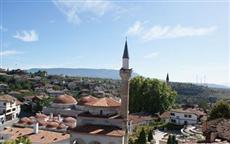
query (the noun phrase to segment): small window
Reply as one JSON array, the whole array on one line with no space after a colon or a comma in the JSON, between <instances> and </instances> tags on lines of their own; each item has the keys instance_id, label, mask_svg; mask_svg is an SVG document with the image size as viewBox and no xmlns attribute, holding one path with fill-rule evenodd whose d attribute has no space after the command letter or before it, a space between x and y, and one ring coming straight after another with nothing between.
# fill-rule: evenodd
<instances>
[{"instance_id":1,"label":"small window","mask_svg":"<svg viewBox=\"0 0 230 144\"><path fill-rule=\"evenodd\" d=\"M193 116L189 115L189 119L190 118Z\"/></svg>"},{"instance_id":2,"label":"small window","mask_svg":"<svg viewBox=\"0 0 230 144\"><path fill-rule=\"evenodd\" d=\"M4 106L6 106L6 103L3 103Z\"/></svg>"},{"instance_id":3,"label":"small window","mask_svg":"<svg viewBox=\"0 0 230 144\"><path fill-rule=\"evenodd\" d=\"M171 116L175 116L175 113L171 113Z\"/></svg>"},{"instance_id":4,"label":"small window","mask_svg":"<svg viewBox=\"0 0 230 144\"><path fill-rule=\"evenodd\" d=\"M187 117L186 113L185 115L184 113L184 117Z\"/></svg>"},{"instance_id":5,"label":"small window","mask_svg":"<svg viewBox=\"0 0 230 144\"><path fill-rule=\"evenodd\" d=\"M103 111L101 109L100 111L100 115L103 115Z\"/></svg>"}]
</instances>

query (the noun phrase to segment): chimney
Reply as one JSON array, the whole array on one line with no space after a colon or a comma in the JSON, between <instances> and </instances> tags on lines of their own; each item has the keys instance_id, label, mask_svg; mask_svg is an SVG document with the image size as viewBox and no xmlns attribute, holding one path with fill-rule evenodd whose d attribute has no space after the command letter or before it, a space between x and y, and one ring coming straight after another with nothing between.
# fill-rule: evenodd
<instances>
[{"instance_id":1,"label":"chimney","mask_svg":"<svg viewBox=\"0 0 230 144\"><path fill-rule=\"evenodd\" d=\"M33 133L36 134L37 134L39 130L39 125L37 121L34 125L33 129Z\"/></svg>"},{"instance_id":2,"label":"chimney","mask_svg":"<svg viewBox=\"0 0 230 144\"><path fill-rule=\"evenodd\" d=\"M62 120L61 116L62 115L58 114L58 121L61 122Z\"/></svg>"},{"instance_id":3,"label":"chimney","mask_svg":"<svg viewBox=\"0 0 230 144\"><path fill-rule=\"evenodd\" d=\"M50 119L53 119L53 113L50 113Z\"/></svg>"}]
</instances>

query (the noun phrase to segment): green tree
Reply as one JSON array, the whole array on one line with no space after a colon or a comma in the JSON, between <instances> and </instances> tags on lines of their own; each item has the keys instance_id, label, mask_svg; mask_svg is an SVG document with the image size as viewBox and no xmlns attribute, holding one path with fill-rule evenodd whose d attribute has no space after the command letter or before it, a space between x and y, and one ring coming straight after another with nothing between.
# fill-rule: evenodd
<instances>
[{"instance_id":1,"label":"green tree","mask_svg":"<svg viewBox=\"0 0 230 144\"><path fill-rule=\"evenodd\" d=\"M27 137L19 137L15 140L16 144L32 144L31 140Z\"/></svg>"},{"instance_id":2,"label":"green tree","mask_svg":"<svg viewBox=\"0 0 230 144\"><path fill-rule=\"evenodd\" d=\"M230 104L228 104L228 103L221 100L222 101L218 101L214 106L211 111L209 115L209 119L224 118L230 118Z\"/></svg>"},{"instance_id":3,"label":"green tree","mask_svg":"<svg viewBox=\"0 0 230 144\"><path fill-rule=\"evenodd\" d=\"M42 111L43 107L49 106L53 99L50 95L49 97L45 98L41 98L43 99L37 101L37 105L35 109L33 110L37 111L35 112Z\"/></svg>"},{"instance_id":4,"label":"green tree","mask_svg":"<svg viewBox=\"0 0 230 144\"><path fill-rule=\"evenodd\" d=\"M168 109L174 104L175 100L176 92L171 89L171 87L164 82L160 81L156 79L145 78L141 76L136 76L138 77L133 78L130 83L130 104L129 106L130 112L142 112L140 111L148 112L153 114L158 112L162 112Z\"/></svg>"},{"instance_id":5,"label":"green tree","mask_svg":"<svg viewBox=\"0 0 230 144\"><path fill-rule=\"evenodd\" d=\"M167 142L167 144L172 144L172 135L169 135Z\"/></svg>"},{"instance_id":6,"label":"green tree","mask_svg":"<svg viewBox=\"0 0 230 144\"><path fill-rule=\"evenodd\" d=\"M146 134L144 129L143 127L142 131L141 131L139 136L137 140L138 144L146 144Z\"/></svg>"},{"instance_id":7,"label":"green tree","mask_svg":"<svg viewBox=\"0 0 230 144\"><path fill-rule=\"evenodd\" d=\"M167 144L178 144L178 140L177 142L176 137L175 135L169 135L167 142Z\"/></svg>"},{"instance_id":8,"label":"green tree","mask_svg":"<svg viewBox=\"0 0 230 144\"><path fill-rule=\"evenodd\" d=\"M153 135L152 130L149 130L148 136L148 140L150 143L153 139Z\"/></svg>"},{"instance_id":9,"label":"green tree","mask_svg":"<svg viewBox=\"0 0 230 144\"><path fill-rule=\"evenodd\" d=\"M32 144L31 140L27 137L19 137L14 140L11 140L3 142L3 144Z\"/></svg>"},{"instance_id":10,"label":"green tree","mask_svg":"<svg viewBox=\"0 0 230 144\"><path fill-rule=\"evenodd\" d=\"M129 139L129 140L128 144L134 144L136 143L132 140L134 139Z\"/></svg>"}]
</instances>

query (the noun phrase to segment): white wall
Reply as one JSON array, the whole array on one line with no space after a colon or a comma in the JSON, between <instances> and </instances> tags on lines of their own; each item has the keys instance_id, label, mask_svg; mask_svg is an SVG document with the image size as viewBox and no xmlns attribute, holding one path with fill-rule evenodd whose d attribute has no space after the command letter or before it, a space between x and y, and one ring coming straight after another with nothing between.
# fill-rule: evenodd
<instances>
[{"instance_id":1,"label":"white wall","mask_svg":"<svg viewBox=\"0 0 230 144\"><path fill-rule=\"evenodd\" d=\"M170 122L173 123L175 123L179 125L184 125L187 121L187 124L197 124L198 120L198 119L197 115L191 113L175 112L171 112L170 118ZM176 114L173 116L172 113ZM186 116L187 114L187 118Z\"/></svg>"}]
</instances>

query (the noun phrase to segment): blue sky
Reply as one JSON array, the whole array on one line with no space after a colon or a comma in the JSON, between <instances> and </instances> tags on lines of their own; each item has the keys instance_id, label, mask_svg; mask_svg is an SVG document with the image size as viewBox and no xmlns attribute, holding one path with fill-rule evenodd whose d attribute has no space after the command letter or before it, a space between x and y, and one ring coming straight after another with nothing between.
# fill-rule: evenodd
<instances>
[{"instance_id":1,"label":"blue sky","mask_svg":"<svg viewBox=\"0 0 230 144\"><path fill-rule=\"evenodd\" d=\"M121 58L123 51L125 38L127 35L130 55L130 59L131 65L134 71L142 75L161 79L165 79L167 71L171 81L193 82L203 82L223 84L230 86L229 69L229 43L230 1L147 1L82 1L73 0L69 1L53 0L29 1L31 0L1 0L1 20L0 24L1 38L1 48L2 64L3 68L21 68L26 69L36 67L48 68L53 67L92 68L120 69L121 65Z\"/></svg>"}]
</instances>

